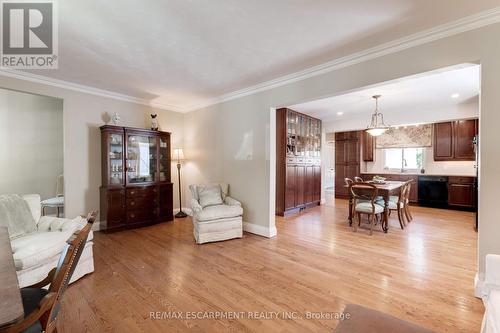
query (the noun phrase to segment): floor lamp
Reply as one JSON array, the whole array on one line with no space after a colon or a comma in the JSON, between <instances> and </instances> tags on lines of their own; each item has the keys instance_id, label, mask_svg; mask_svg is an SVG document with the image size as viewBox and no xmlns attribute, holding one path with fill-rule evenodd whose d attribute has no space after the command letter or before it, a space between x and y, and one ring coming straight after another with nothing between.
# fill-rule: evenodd
<instances>
[{"instance_id":1,"label":"floor lamp","mask_svg":"<svg viewBox=\"0 0 500 333\"><path fill-rule=\"evenodd\" d=\"M187 214L182 210L181 179L181 162L185 159L182 148L174 148L173 153L172 160L177 160L178 183L179 193L179 212L174 216L177 218L183 218L187 217Z\"/></svg>"}]
</instances>

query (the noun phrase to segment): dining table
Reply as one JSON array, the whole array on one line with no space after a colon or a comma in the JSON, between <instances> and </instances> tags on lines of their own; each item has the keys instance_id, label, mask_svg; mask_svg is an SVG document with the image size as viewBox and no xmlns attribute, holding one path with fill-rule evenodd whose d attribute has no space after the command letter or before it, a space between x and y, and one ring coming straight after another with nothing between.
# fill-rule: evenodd
<instances>
[{"instance_id":1,"label":"dining table","mask_svg":"<svg viewBox=\"0 0 500 333\"><path fill-rule=\"evenodd\" d=\"M377 195L382 197L384 200L384 211L383 215L382 228L385 233L387 233L389 229L388 217L389 215L389 200L391 195L398 195L405 182L401 181L385 181L381 182L367 181L365 183L373 184L377 187L378 191ZM352 226L353 220L353 197L351 192L349 189L349 215L348 219L349 223L349 226ZM349 187L349 184L344 186Z\"/></svg>"},{"instance_id":2,"label":"dining table","mask_svg":"<svg viewBox=\"0 0 500 333\"><path fill-rule=\"evenodd\" d=\"M0 328L7 326L16 322L24 317L24 312L21 295L16 272L8 230L6 227L0 227Z\"/></svg>"}]
</instances>

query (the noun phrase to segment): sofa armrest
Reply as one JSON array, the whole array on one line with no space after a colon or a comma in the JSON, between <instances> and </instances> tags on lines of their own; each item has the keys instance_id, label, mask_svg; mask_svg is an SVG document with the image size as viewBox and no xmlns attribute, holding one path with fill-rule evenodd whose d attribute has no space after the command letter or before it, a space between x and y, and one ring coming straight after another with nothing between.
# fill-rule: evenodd
<instances>
[{"instance_id":1,"label":"sofa armrest","mask_svg":"<svg viewBox=\"0 0 500 333\"><path fill-rule=\"evenodd\" d=\"M488 254L486 257L485 281L485 283L489 288L493 287L500 288L500 255Z\"/></svg>"},{"instance_id":2,"label":"sofa armrest","mask_svg":"<svg viewBox=\"0 0 500 333\"><path fill-rule=\"evenodd\" d=\"M224 201L226 205L233 206L241 206L241 203L237 200L229 196L226 196L226 197Z\"/></svg>"},{"instance_id":3,"label":"sofa armrest","mask_svg":"<svg viewBox=\"0 0 500 333\"><path fill-rule=\"evenodd\" d=\"M198 212L202 211L202 207L196 199L192 198L191 201L191 207L193 214Z\"/></svg>"},{"instance_id":4,"label":"sofa armrest","mask_svg":"<svg viewBox=\"0 0 500 333\"><path fill-rule=\"evenodd\" d=\"M38 231L52 232L67 231L73 231L81 229L86 225L86 219L79 216L73 219L61 218L50 216L41 216L38 225Z\"/></svg>"}]
</instances>

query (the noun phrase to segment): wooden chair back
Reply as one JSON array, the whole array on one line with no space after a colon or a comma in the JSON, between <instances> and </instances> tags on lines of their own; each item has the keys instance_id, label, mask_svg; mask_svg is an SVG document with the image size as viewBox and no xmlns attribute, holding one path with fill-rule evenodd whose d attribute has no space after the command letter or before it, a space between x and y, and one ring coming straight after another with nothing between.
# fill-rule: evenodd
<instances>
[{"instance_id":1,"label":"wooden chair back","mask_svg":"<svg viewBox=\"0 0 500 333\"><path fill-rule=\"evenodd\" d=\"M84 249L87 239L98 212L93 211L87 217L87 224L80 230L75 231L71 237L67 240L67 243L62 253L56 268L52 269L45 279L27 288L31 288L40 289L50 284L48 292L38 304L38 308L21 320L10 326L0 329L1 333L13 333L22 332L29 328L39 320L43 333L48 333L57 332L56 325L57 318L61 305L62 296L67 288L75 269Z\"/></svg>"},{"instance_id":2,"label":"wooden chair back","mask_svg":"<svg viewBox=\"0 0 500 333\"><path fill-rule=\"evenodd\" d=\"M405 193L404 200L405 204L409 202L410 198L410 194L412 183L415 181L411 179L405 183Z\"/></svg>"},{"instance_id":3,"label":"wooden chair back","mask_svg":"<svg viewBox=\"0 0 500 333\"><path fill-rule=\"evenodd\" d=\"M349 178L345 178L344 181L347 186L349 186L355 182L353 180Z\"/></svg>"},{"instance_id":4,"label":"wooden chair back","mask_svg":"<svg viewBox=\"0 0 500 333\"><path fill-rule=\"evenodd\" d=\"M375 185L368 183L354 183L350 186L350 190L354 203L354 208L356 205L358 200L366 200L371 202L372 206L373 207L374 207L374 203L376 198L378 194L378 189Z\"/></svg>"},{"instance_id":5,"label":"wooden chair back","mask_svg":"<svg viewBox=\"0 0 500 333\"><path fill-rule=\"evenodd\" d=\"M55 326L56 319L60 309L62 297L68 286L77 265L84 249L89 234L97 216L97 212L95 211L88 214L87 219L87 224L80 230L75 231L71 237L67 241L67 243L62 253L56 268L54 277L49 288L49 293L55 293L55 298L54 303L49 313L47 313L45 318L41 318L40 320L46 332L51 332Z\"/></svg>"},{"instance_id":6,"label":"wooden chair back","mask_svg":"<svg viewBox=\"0 0 500 333\"><path fill-rule=\"evenodd\" d=\"M407 180L401 188L398 197L398 203L402 205L405 205L407 201L408 199L409 201L409 197L411 186L411 182L412 184L413 180Z\"/></svg>"},{"instance_id":7,"label":"wooden chair back","mask_svg":"<svg viewBox=\"0 0 500 333\"><path fill-rule=\"evenodd\" d=\"M365 181L360 177L356 176L354 178L354 182L358 183L361 182L361 183Z\"/></svg>"}]
</instances>

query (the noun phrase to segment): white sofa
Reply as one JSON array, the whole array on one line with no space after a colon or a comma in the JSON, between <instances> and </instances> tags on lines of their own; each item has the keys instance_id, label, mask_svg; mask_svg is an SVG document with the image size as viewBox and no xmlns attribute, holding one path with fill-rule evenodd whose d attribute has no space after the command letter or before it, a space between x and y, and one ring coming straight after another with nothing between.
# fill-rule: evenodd
<instances>
[{"instance_id":1,"label":"white sofa","mask_svg":"<svg viewBox=\"0 0 500 333\"><path fill-rule=\"evenodd\" d=\"M41 209L40 196L36 194L29 194L21 197L27 202L36 225L36 230L11 239L11 244L20 287L28 286L38 282L45 278L50 270L56 266L67 239L72 235L75 230L83 228L86 223L86 219L81 217L73 219L60 218L48 216L41 216ZM85 275L94 271L92 244L93 234L91 230L86 245L71 280L72 283Z\"/></svg>"},{"instance_id":2,"label":"white sofa","mask_svg":"<svg viewBox=\"0 0 500 333\"><path fill-rule=\"evenodd\" d=\"M229 185L222 183L220 184L190 185L190 189L192 197L191 202L191 207L193 215L193 231L196 242L199 244L210 242L221 241L236 238L241 238L243 234L242 225L242 220L243 210L240 202L229 196ZM217 189L218 193L211 192L211 198L207 201L203 196L206 189Z\"/></svg>"},{"instance_id":3,"label":"white sofa","mask_svg":"<svg viewBox=\"0 0 500 333\"><path fill-rule=\"evenodd\" d=\"M484 333L500 333L500 255L487 254L486 259L486 268L484 285L483 290L484 295L483 300L486 310L484 315L481 332Z\"/></svg>"}]
</instances>

